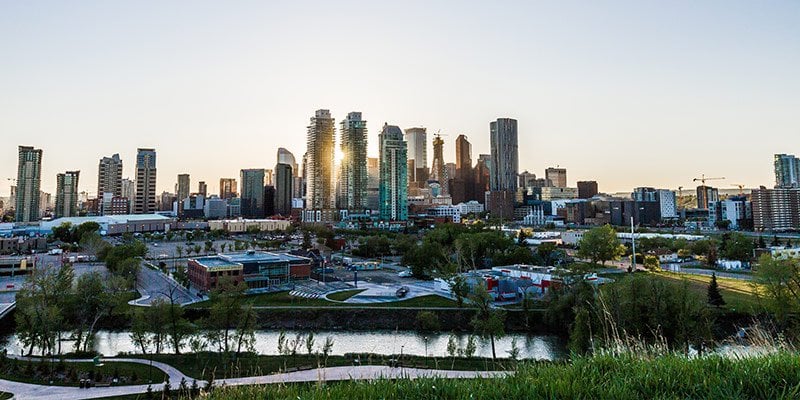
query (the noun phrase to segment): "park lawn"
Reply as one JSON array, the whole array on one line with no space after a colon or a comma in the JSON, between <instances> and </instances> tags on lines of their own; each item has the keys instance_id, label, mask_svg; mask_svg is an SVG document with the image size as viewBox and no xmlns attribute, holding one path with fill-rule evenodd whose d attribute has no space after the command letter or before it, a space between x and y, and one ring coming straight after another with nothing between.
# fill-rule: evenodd
<instances>
[{"instance_id":1,"label":"park lawn","mask_svg":"<svg viewBox=\"0 0 800 400\"><path fill-rule=\"evenodd\" d=\"M327 299L335 301L340 301L342 302L362 292L366 291L366 289L358 289L354 290L349 290L337 292L332 293L327 295Z\"/></svg>"},{"instance_id":2,"label":"park lawn","mask_svg":"<svg viewBox=\"0 0 800 400\"><path fill-rule=\"evenodd\" d=\"M732 311L736 311L750 313L756 313L762 308L756 292L758 286L749 281L727 278L717 277L717 282L721 293L726 303L726 308ZM674 281L684 281L688 283L690 289L705 297L707 293L707 288L711 278L710 276L685 274L668 272L660 272L653 275L659 278Z\"/></svg>"},{"instance_id":3,"label":"park lawn","mask_svg":"<svg viewBox=\"0 0 800 400\"><path fill-rule=\"evenodd\" d=\"M0 392L0 400L7 400L12 398L13 396L13 394L12 393L4 392Z\"/></svg>"},{"instance_id":4,"label":"park lawn","mask_svg":"<svg viewBox=\"0 0 800 400\"><path fill-rule=\"evenodd\" d=\"M457 303L453 300L437 295L424 295L403 300L388 302L368 304L367 307L374 307L378 308L385 307L400 307L423 308L457 308Z\"/></svg>"},{"instance_id":5,"label":"park lawn","mask_svg":"<svg viewBox=\"0 0 800 400\"><path fill-rule=\"evenodd\" d=\"M201 353L174 355L176 354L163 354L153 355L153 360L169 364L192 378L207 380L212 377L216 380L227 378L268 375L289 370L317 368L324 365L328 367L360 365L390 365L393 360L400 360L403 366L433 369L478 370L507 370L516 365L514 361L507 359L499 359L495 365L490 358L466 358L430 357L403 355L355 354L329 356L326 364L320 354L307 355L304 348L298 350L303 353L293 356L255 355L251 353L242 354L238 358L232 353L227 356L222 353L205 352ZM143 355L132 355L132 357L147 358ZM354 359L360 360L357 364Z\"/></svg>"},{"instance_id":6,"label":"park lawn","mask_svg":"<svg viewBox=\"0 0 800 400\"><path fill-rule=\"evenodd\" d=\"M158 368L143 364L120 362L109 362L97 367L92 362L79 362L75 363L69 362L61 363L57 360L51 363L48 358L41 361L23 361L8 359L3 359L0 368L0 378L13 381L37 384L49 384L52 378L52 385L61 386L78 386L80 379L92 378L91 374L95 373L95 382L109 382L116 374L120 380L119 385L135 385L146 384L150 381L155 382L162 382L167 375Z\"/></svg>"}]
</instances>

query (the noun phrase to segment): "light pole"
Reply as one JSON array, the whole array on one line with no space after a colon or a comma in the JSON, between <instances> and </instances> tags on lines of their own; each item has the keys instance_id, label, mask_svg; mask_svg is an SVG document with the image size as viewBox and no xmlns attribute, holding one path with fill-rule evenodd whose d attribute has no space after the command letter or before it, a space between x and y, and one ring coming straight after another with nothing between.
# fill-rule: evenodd
<instances>
[{"instance_id":1,"label":"light pole","mask_svg":"<svg viewBox=\"0 0 800 400\"><path fill-rule=\"evenodd\" d=\"M634 222L634 218L632 215L630 219L631 223L631 229L632 251L632 261L631 272L635 272L636 270L636 256L635 243Z\"/></svg>"},{"instance_id":2,"label":"light pole","mask_svg":"<svg viewBox=\"0 0 800 400\"><path fill-rule=\"evenodd\" d=\"M424 338L425 348L425 352L426 364L427 366L428 356L428 338L426 335Z\"/></svg>"}]
</instances>

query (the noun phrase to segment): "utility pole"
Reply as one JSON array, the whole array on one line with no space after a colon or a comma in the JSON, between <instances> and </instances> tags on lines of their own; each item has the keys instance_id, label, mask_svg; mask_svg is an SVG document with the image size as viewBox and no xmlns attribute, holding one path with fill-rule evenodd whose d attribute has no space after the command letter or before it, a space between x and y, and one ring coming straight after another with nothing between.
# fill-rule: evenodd
<instances>
[{"instance_id":1,"label":"utility pole","mask_svg":"<svg viewBox=\"0 0 800 400\"><path fill-rule=\"evenodd\" d=\"M636 258L635 241L634 222L634 218L632 215L630 219L631 221L631 229L632 251L632 261L631 272L635 272L636 270Z\"/></svg>"}]
</instances>

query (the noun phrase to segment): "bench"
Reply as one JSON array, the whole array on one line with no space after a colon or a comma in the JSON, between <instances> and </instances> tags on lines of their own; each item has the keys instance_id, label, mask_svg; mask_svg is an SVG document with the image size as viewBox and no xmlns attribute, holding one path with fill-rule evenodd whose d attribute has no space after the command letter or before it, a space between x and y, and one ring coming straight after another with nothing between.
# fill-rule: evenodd
<instances>
[{"instance_id":1,"label":"bench","mask_svg":"<svg viewBox=\"0 0 800 400\"><path fill-rule=\"evenodd\" d=\"M98 388L105 387L110 387L111 385L112 384L108 382L105 382L101 383L94 383L94 385L93 386Z\"/></svg>"}]
</instances>

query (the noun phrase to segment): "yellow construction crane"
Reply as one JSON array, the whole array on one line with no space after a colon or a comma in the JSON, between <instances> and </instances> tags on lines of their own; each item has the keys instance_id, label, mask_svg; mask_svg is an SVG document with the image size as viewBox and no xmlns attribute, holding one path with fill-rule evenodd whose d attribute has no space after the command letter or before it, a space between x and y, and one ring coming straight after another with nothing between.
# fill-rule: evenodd
<instances>
[{"instance_id":1,"label":"yellow construction crane","mask_svg":"<svg viewBox=\"0 0 800 400\"><path fill-rule=\"evenodd\" d=\"M731 184L731 186L738 187L740 191L740 196L744 196L744 194L743 190L745 186L746 185L740 184Z\"/></svg>"},{"instance_id":2,"label":"yellow construction crane","mask_svg":"<svg viewBox=\"0 0 800 400\"><path fill-rule=\"evenodd\" d=\"M701 174L701 178L694 178L692 182L701 181L702 186L706 186L706 181L711 180L723 180L727 178L723 177L718 177L708 178L703 174Z\"/></svg>"}]
</instances>

